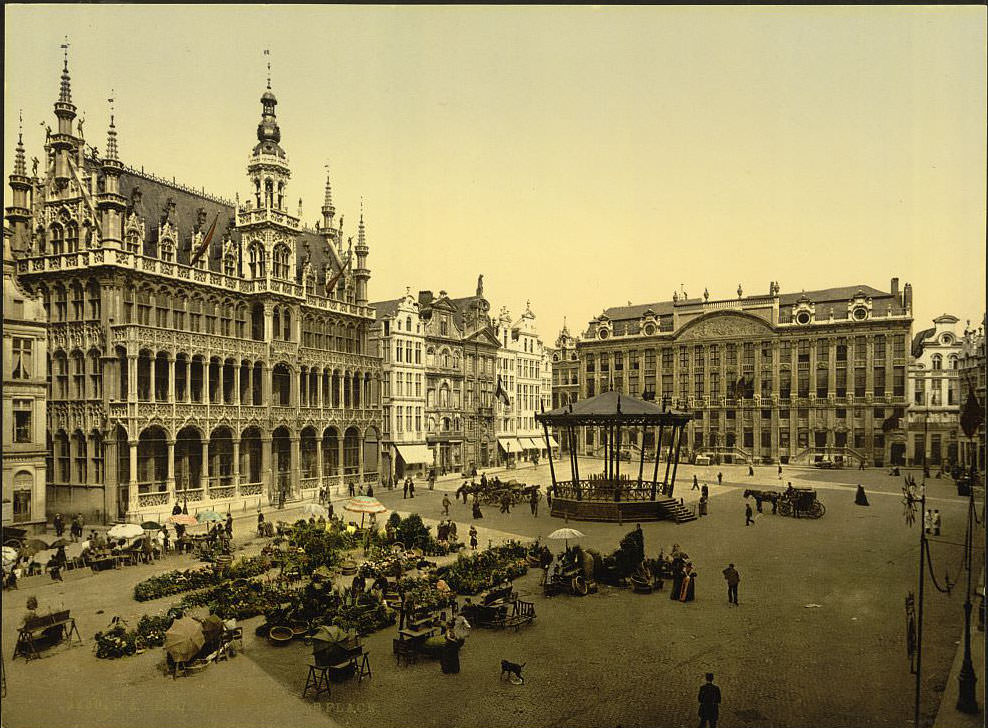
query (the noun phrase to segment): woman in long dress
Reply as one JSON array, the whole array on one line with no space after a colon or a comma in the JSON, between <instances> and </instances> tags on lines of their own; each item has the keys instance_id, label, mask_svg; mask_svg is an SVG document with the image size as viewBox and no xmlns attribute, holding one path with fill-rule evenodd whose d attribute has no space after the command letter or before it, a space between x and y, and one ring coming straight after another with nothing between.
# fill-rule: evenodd
<instances>
[{"instance_id":1,"label":"woman in long dress","mask_svg":"<svg viewBox=\"0 0 988 728\"><path fill-rule=\"evenodd\" d=\"M691 564L686 564L684 568L684 572L678 598L682 602L689 602L694 600L695 596L695 582L696 574L693 570Z\"/></svg>"},{"instance_id":2,"label":"woman in long dress","mask_svg":"<svg viewBox=\"0 0 988 728\"><path fill-rule=\"evenodd\" d=\"M860 484L858 484L855 499L855 504L861 506L870 506L866 496L863 486Z\"/></svg>"},{"instance_id":3,"label":"woman in long dress","mask_svg":"<svg viewBox=\"0 0 988 728\"><path fill-rule=\"evenodd\" d=\"M680 592L683 582L684 574L683 563L681 558L678 556L673 559L672 565L673 583L670 592L670 598L674 600L679 599Z\"/></svg>"}]
</instances>

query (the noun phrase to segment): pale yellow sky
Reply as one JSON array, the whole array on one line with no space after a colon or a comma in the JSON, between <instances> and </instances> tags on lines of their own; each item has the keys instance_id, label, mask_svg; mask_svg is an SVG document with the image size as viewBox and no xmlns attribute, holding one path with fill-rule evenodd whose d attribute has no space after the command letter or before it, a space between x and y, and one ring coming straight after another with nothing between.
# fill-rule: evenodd
<instances>
[{"instance_id":1,"label":"pale yellow sky","mask_svg":"<svg viewBox=\"0 0 988 728\"><path fill-rule=\"evenodd\" d=\"M7 5L5 11L4 166L11 171L19 108L23 110L28 157L41 156L42 120L54 124L63 35L69 34L73 100L86 115L87 139L103 150L111 87L115 92L121 156L125 161L227 197L246 192L245 161L254 141L265 77L263 48L270 48L283 142L294 167L289 199L304 201L304 219L313 224L320 212L326 159L332 163L335 204L354 231L363 194L371 253L371 299L395 298L408 287L468 295L483 271L488 298L518 315L529 298L545 338L552 342L565 314L574 332L607 306L667 299L682 282L690 294L730 297L741 282L746 292L766 294L773 279L786 291L863 283L886 289L893 274L914 285L917 330L944 311L978 321L985 307L986 14L985 7L420 7Z\"/></svg>"}]
</instances>

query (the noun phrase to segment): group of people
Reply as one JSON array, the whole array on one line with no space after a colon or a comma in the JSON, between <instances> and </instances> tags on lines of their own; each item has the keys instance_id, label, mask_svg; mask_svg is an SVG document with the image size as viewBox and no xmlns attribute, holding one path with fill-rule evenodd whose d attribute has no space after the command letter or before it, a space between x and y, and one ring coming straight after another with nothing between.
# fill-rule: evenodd
<instances>
[{"instance_id":1,"label":"group of people","mask_svg":"<svg viewBox=\"0 0 988 728\"><path fill-rule=\"evenodd\" d=\"M81 513L78 513L72 518L69 529L70 540L73 542L78 542L82 541L84 534L84 520ZM63 536L65 529L65 520L61 513L56 513L53 520L53 526L58 538Z\"/></svg>"}]
</instances>

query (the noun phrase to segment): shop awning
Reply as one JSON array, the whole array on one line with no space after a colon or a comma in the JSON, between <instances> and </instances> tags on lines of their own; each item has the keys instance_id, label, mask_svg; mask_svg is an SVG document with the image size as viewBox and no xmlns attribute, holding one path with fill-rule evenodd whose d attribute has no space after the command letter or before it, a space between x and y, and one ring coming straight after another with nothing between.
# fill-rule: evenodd
<instances>
[{"instance_id":1,"label":"shop awning","mask_svg":"<svg viewBox=\"0 0 988 728\"><path fill-rule=\"evenodd\" d=\"M544 445L540 444L536 439L532 438L518 438L524 450L540 450L544 448Z\"/></svg>"},{"instance_id":2,"label":"shop awning","mask_svg":"<svg viewBox=\"0 0 988 728\"><path fill-rule=\"evenodd\" d=\"M553 449L556 449L560 447L559 443L554 437L550 435L549 440L550 444Z\"/></svg>"},{"instance_id":3,"label":"shop awning","mask_svg":"<svg viewBox=\"0 0 988 728\"><path fill-rule=\"evenodd\" d=\"M522 452L523 448L517 439L513 438L498 438L498 445L507 453L515 453Z\"/></svg>"},{"instance_id":4,"label":"shop awning","mask_svg":"<svg viewBox=\"0 0 988 728\"><path fill-rule=\"evenodd\" d=\"M433 452L430 448L422 444L403 444L394 446L406 464L412 464L423 463L425 464L432 463L434 459Z\"/></svg>"}]
</instances>

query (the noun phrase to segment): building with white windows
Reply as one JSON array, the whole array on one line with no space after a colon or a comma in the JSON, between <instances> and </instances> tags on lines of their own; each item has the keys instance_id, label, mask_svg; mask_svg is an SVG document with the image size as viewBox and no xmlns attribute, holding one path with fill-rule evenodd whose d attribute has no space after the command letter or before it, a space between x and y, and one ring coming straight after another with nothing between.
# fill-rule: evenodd
<instances>
[{"instance_id":1,"label":"building with white windows","mask_svg":"<svg viewBox=\"0 0 988 728\"><path fill-rule=\"evenodd\" d=\"M3 258L3 371L2 446L3 452L2 493L2 525L23 528L43 528L46 521L46 418L47 396L46 370L47 350L47 318L41 297L33 295L19 285L14 274L15 268L10 249L11 230L5 227Z\"/></svg>"},{"instance_id":2,"label":"building with white windows","mask_svg":"<svg viewBox=\"0 0 988 728\"><path fill-rule=\"evenodd\" d=\"M495 330L500 345L497 356L500 384L508 399L495 398L495 412L496 432L502 463L509 465L521 461L537 461L547 456L544 432L535 422L535 414L543 409L550 410L552 403L552 369L551 350L547 350L538 334L535 316L527 302L525 309L518 320L513 322L507 307L502 307ZM555 450L559 443L553 437L549 442Z\"/></svg>"},{"instance_id":3,"label":"building with white windows","mask_svg":"<svg viewBox=\"0 0 988 728\"><path fill-rule=\"evenodd\" d=\"M908 368L907 391L909 405L906 411L906 462L911 465L948 466L959 461L959 417L963 401L958 368L962 349L962 340L956 333L957 317L945 313L933 320L934 327L922 330L913 337L911 354L913 358Z\"/></svg>"}]
</instances>

